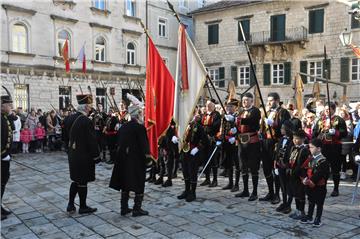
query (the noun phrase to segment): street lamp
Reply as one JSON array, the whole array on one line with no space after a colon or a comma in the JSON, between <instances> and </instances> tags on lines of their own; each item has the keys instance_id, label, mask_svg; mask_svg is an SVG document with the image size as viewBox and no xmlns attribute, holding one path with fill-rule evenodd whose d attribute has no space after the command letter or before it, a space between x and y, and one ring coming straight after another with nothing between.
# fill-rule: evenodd
<instances>
[{"instance_id":1,"label":"street lamp","mask_svg":"<svg viewBox=\"0 0 360 239\"><path fill-rule=\"evenodd\" d=\"M343 46L349 46L352 42L352 34L349 30L348 32L346 28L339 36L341 42Z\"/></svg>"}]
</instances>

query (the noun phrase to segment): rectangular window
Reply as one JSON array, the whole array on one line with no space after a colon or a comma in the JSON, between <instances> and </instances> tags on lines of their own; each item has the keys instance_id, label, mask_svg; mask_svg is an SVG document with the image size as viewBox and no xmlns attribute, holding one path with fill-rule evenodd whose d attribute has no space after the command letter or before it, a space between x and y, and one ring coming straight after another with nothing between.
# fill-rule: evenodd
<instances>
[{"instance_id":1,"label":"rectangular window","mask_svg":"<svg viewBox=\"0 0 360 239\"><path fill-rule=\"evenodd\" d=\"M243 20L239 21L241 24L243 28L244 34L247 41L250 40L250 21L248 18L247 20ZM243 41L242 33L241 32L240 26L238 23L238 41Z\"/></svg>"},{"instance_id":2,"label":"rectangular window","mask_svg":"<svg viewBox=\"0 0 360 239\"><path fill-rule=\"evenodd\" d=\"M314 61L312 62L308 62L308 71L310 75L317 77L322 77L323 75L323 66L322 61ZM316 81L314 77L308 77L308 82L310 83L314 83Z\"/></svg>"},{"instance_id":3,"label":"rectangular window","mask_svg":"<svg viewBox=\"0 0 360 239\"><path fill-rule=\"evenodd\" d=\"M360 20L356 20L354 15L352 13L351 18L351 28L353 29L360 28Z\"/></svg>"},{"instance_id":4,"label":"rectangular window","mask_svg":"<svg viewBox=\"0 0 360 239\"><path fill-rule=\"evenodd\" d=\"M29 109L29 85L25 84L15 84L14 87L14 108L21 107L22 107L23 110L26 111Z\"/></svg>"},{"instance_id":5,"label":"rectangular window","mask_svg":"<svg viewBox=\"0 0 360 239\"><path fill-rule=\"evenodd\" d=\"M95 8L102 10L105 10L106 9L105 0L94 0L93 2L95 3L93 4Z\"/></svg>"},{"instance_id":6,"label":"rectangular window","mask_svg":"<svg viewBox=\"0 0 360 239\"><path fill-rule=\"evenodd\" d=\"M273 64L272 67L272 84L284 84L284 64Z\"/></svg>"},{"instance_id":7,"label":"rectangular window","mask_svg":"<svg viewBox=\"0 0 360 239\"><path fill-rule=\"evenodd\" d=\"M354 81L360 81L360 59L358 59L354 58L353 60L352 58L351 73L351 80Z\"/></svg>"},{"instance_id":8,"label":"rectangular window","mask_svg":"<svg viewBox=\"0 0 360 239\"><path fill-rule=\"evenodd\" d=\"M100 104L102 105L104 110L106 111L106 89L104 88L96 88L96 103L97 105Z\"/></svg>"},{"instance_id":9,"label":"rectangular window","mask_svg":"<svg viewBox=\"0 0 360 239\"><path fill-rule=\"evenodd\" d=\"M208 45L214 44L218 44L219 38L219 24L211 24L213 25L208 25Z\"/></svg>"},{"instance_id":10,"label":"rectangular window","mask_svg":"<svg viewBox=\"0 0 360 239\"><path fill-rule=\"evenodd\" d=\"M317 33L322 33L324 30L324 9L317 9L315 10L310 10L309 13L309 32L310 34Z\"/></svg>"},{"instance_id":11,"label":"rectangular window","mask_svg":"<svg viewBox=\"0 0 360 239\"><path fill-rule=\"evenodd\" d=\"M97 44L95 47L95 59L96 61L105 62L105 46L103 45Z\"/></svg>"},{"instance_id":12,"label":"rectangular window","mask_svg":"<svg viewBox=\"0 0 360 239\"><path fill-rule=\"evenodd\" d=\"M71 87L69 86L59 86L59 109L64 109L70 106L71 102Z\"/></svg>"},{"instance_id":13,"label":"rectangular window","mask_svg":"<svg viewBox=\"0 0 360 239\"><path fill-rule=\"evenodd\" d=\"M158 23L158 32L160 37L167 37L166 29L167 25L167 20L165 19L159 18Z\"/></svg>"},{"instance_id":14,"label":"rectangular window","mask_svg":"<svg viewBox=\"0 0 360 239\"><path fill-rule=\"evenodd\" d=\"M250 85L250 67L248 66L243 66L238 68L238 86L246 86Z\"/></svg>"},{"instance_id":15,"label":"rectangular window","mask_svg":"<svg viewBox=\"0 0 360 239\"><path fill-rule=\"evenodd\" d=\"M219 87L219 69L209 69L209 75L212 80L213 81L215 86Z\"/></svg>"},{"instance_id":16,"label":"rectangular window","mask_svg":"<svg viewBox=\"0 0 360 239\"><path fill-rule=\"evenodd\" d=\"M126 0L126 15L129 16L133 16L135 17L136 16L135 12L136 14L135 7L135 0Z\"/></svg>"},{"instance_id":17,"label":"rectangular window","mask_svg":"<svg viewBox=\"0 0 360 239\"><path fill-rule=\"evenodd\" d=\"M284 14L282 15L277 15L271 16L270 34L271 40L272 41L276 42L277 41L284 41L285 39L285 33L286 19L286 15Z\"/></svg>"},{"instance_id":18,"label":"rectangular window","mask_svg":"<svg viewBox=\"0 0 360 239\"><path fill-rule=\"evenodd\" d=\"M12 50L15 52L27 53L27 32L25 26L24 26L20 24L14 24L12 28Z\"/></svg>"}]
</instances>

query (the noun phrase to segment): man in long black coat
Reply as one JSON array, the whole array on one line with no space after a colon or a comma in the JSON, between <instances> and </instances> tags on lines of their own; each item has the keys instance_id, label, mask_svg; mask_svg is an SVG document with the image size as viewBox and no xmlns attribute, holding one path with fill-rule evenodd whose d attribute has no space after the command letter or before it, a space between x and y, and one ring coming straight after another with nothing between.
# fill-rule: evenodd
<instances>
[{"instance_id":1,"label":"man in long black coat","mask_svg":"<svg viewBox=\"0 0 360 239\"><path fill-rule=\"evenodd\" d=\"M87 183L95 180L95 164L100 161L100 153L96 138L95 128L91 120L87 117L91 111L92 99L92 95L78 95L77 100L79 105L76 113L68 117L65 121L65 142L68 146L68 156L70 173L70 177L73 182L71 184L69 194L69 202L67 208L67 212L72 213L76 211L74 202L77 192L79 195L80 203L79 214L92 213L98 209L89 207L86 203L87 193Z\"/></svg>"},{"instance_id":2,"label":"man in long black coat","mask_svg":"<svg viewBox=\"0 0 360 239\"><path fill-rule=\"evenodd\" d=\"M146 167L148 160L148 156L150 151L145 127L142 124L142 115L140 109L135 106L129 106L129 112L131 116L131 120L120 127L118 132L117 151L110 183L109 187L119 191L121 190L121 215L125 215L131 212L134 217L139 216L148 215L147 211L142 210L141 206L142 204L144 194L146 171ZM135 192L134 206L132 211L128 206L129 192L131 191Z\"/></svg>"}]
</instances>

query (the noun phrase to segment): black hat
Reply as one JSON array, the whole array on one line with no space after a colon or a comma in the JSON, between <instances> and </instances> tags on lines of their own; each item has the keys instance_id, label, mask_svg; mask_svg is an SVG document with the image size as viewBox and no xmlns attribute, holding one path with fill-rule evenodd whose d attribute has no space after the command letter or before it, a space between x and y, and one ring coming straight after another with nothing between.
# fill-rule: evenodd
<instances>
[{"instance_id":1,"label":"black hat","mask_svg":"<svg viewBox=\"0 0 360 239\"><path fill-rule=\"evenodd\" d=\"M76 98L79 105L88 104L92 104L93 102L93 98L91 94L84 94L82 95L77 95Z\"/></svg>"},{"instance_id":2,"label":"black hat","mask_svg":"<svg viewBox=\"0 0 360 239\"><path fill-rule=\"evenodd\" d=\"M295 137L302 138L303 140L306 136L306 134L304 130L300 129L299 130L294 132L293 135Z\"/></svg>"},{"instance_id":3,"label":"black hat","mask_svg":"<svg viewBox=\"0 0 360 239\"><path fill-rule=\"evenodd\" d=\"M2 95L1 98L1 104L10 103L14 102L12 100L12 99L11 95L7 88L4 86L2 86L5 90L7 93L7 95Z\"/></svg>"},{"instance_id":4,"label":"black hat","mask_svg":"<svg viewBox=\"0 0 360 239\"><path fill-rule=\"evenodd\" d=\"M238 106L239 105L239 101L236 99L231 99L225 104L227 105L234 106Z\"/></svg>"},{"instance_id":5,"label":"black hat","mask_svg":"<svg viewBox=\"0 0 360 239\"><path fill-rule=\"evenodd\" d=\"M293 123L292 125L291 121L287 120L283 122L282 127L283 127L287 130L292 130L293 128Z\"/></svg>"},{"instance_id":6,"label":"black hat","mask_svg":"<svg viewBox=\"0 0 360 239\"><path fill-rule=\"evenodd\" d=\"M254 97L252 93L248 92L245 93L245 95L244 93L242 97L245 97L253 99L253 97Z\"/></svg>"}]
</instances>

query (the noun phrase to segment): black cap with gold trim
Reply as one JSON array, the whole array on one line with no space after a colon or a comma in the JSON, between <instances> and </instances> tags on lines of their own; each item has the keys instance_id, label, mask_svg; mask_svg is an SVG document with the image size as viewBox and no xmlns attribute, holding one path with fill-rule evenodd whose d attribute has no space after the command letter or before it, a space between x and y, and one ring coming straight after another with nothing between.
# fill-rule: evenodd
<instances>
[{"instance_id":1,"label":"black cap with gold trim","mask_svg":"<svg viewBox=\"0 0 360 239\"><path fill-rule=\"evenodd\" d=\"M90 94L81 94L83 95L78 95L76 96L77 102L79 105L88 104L93 104L93 96Z\"/></svg>"}]
</instances>

